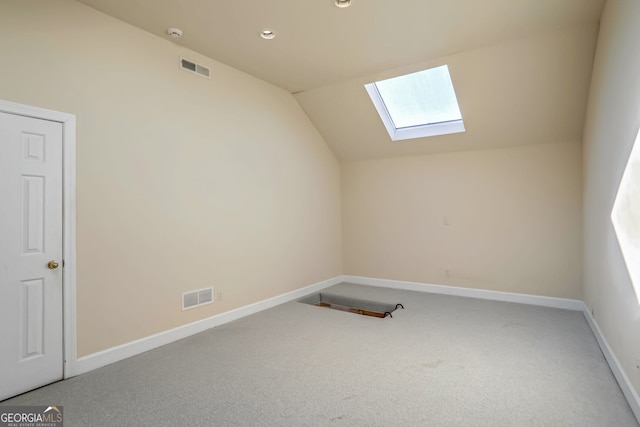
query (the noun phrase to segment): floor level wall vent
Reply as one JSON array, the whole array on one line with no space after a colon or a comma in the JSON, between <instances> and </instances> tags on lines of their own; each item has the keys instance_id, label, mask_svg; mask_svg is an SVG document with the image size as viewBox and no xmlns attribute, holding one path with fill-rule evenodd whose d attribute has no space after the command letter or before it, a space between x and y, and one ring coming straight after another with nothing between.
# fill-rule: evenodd
<instances>
[{"instance_id":1,"label":"floor level wall vent","mask_svg":"<svg viewBox=\"0 0 640 427\"><path fill-rule=\"evenodd\" d=\"M202 306L203 305L209 304L214 301L213 296L214 295L212 287L188 292L182 294L182 311Z\"/></svg>"}]
</instances>

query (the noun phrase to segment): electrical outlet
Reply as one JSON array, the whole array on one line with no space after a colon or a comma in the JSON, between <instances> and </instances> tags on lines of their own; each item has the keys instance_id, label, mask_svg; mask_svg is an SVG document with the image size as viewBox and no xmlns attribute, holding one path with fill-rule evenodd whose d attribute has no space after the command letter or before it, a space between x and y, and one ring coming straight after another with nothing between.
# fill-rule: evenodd
<instances>
[{"instance_id":1,"label":"electrical outlet","mask_svg":"<svg viewBox=\"0 0 640 427\"><path fill-rule=\"evenodd\" d=\"M445 277L449 278L450 276L451 278L451 271L449 269L445 269L444 271Z\"/></svg>"},{"instance_id":2,"label":"electrical outlet","mask_svg":"<svg viewBox=\"0 0 640 427\"><path fill-rule=\"evenodd\" d=\"M635 365L636 369L636 370L640 375L640 356L637 356Z\"/></svg>"},{"instance_id":3,"label":"electrical outlet","mask_svg":"<svg viewBox=\"0 0 640 427\"><path fill-rule=\"evenodd\" d=\"M222 293L221 291L217 291L216 294L216 301L221 301L223 300Z\"/></svg>"}]
</instances>

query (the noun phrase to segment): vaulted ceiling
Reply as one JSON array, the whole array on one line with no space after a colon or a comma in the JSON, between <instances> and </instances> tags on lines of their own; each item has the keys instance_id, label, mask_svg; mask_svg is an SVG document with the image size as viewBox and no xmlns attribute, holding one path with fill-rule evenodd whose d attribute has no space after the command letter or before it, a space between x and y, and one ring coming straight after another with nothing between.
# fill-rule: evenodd
<instances>
[{"instance_id":1,"label":"vaulted ceiling","mask_svg":"<svg viewBox=\"0 0 640 427\"><path fill-rule=\"evenodd\" d=\"M572 141L581 137L589 81L603 0L352 0L351 6L343 9L335 7L332 0L127 0L77 0L87 5L156 35L168 38L166 28L180 27L185 33L176 43L279 86L292 93L339 158L349 160L528 144ZM467 131L459 134L392 142L369 100L363 85L376 80L444 64L449 66ZM273 30L277 36L271 40L259 38L259 32L266 28Z\"/></svg>"}]
</instances>

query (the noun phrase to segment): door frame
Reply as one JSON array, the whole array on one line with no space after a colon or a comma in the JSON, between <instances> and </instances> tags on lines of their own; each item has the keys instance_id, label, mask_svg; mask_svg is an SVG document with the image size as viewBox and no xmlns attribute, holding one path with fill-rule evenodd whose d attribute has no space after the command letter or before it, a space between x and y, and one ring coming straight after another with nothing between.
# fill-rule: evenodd
<instances>
[{"instance_id":1,"label":"door frame","mask_svg":"<svg viewBox=\"0 0 640 427\"><path fill-rule=\"evenodd\" d=\"M62 137L63 163L62 167L63 221L63 234L62 238L63 252L63 269L62 273L63 299L63 378L69 378L76 375L77 352L76 297L76 116L72 114L1 100L0 101L0 112L62 123Z\"/></svg>"}]
</instances>

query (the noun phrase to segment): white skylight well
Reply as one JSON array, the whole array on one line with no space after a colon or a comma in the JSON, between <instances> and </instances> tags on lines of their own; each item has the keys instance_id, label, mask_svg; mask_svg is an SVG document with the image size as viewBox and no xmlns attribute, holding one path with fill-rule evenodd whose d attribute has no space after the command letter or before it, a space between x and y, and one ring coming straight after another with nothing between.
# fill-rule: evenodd
<instances>
[{"instance_id":1,"label":"white skylight well","mask_svg":"<svg viewBox=\"0 0 640 427\"><path fill-rule=\"evenodd\" d=\"M465 130L453 85L447 64L434 68L364 85L393 141L462 132Z\"/></svg>"}]
</instances>

